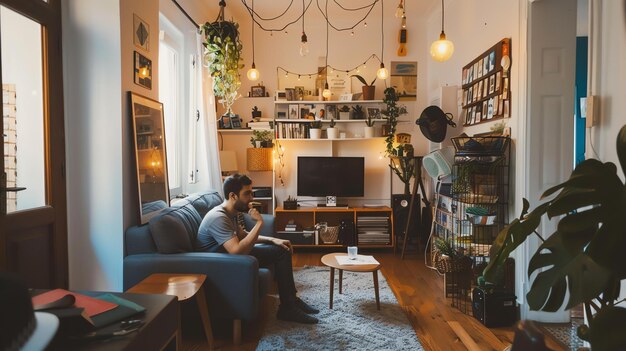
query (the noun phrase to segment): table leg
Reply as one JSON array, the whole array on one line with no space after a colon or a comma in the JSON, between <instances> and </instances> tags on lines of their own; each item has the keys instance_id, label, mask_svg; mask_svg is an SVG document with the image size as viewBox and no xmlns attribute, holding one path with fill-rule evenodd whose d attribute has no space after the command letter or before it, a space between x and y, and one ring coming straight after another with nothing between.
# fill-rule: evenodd
<instances>
[{"instance_id":1,"label":"table leg","mask_svg":"<svg viewBox=\"0 0 626 351\"><path fill-rule=\"evenodd\" d=\"M334 281L334 269L332 266L330 269L330 307L328 308L332 309L333 305L333 299Z\"/></svg>"},{"instance_id":2,"label":"table leg","mask_svg":"<svg viewBox=\"0 0 626 351\"><path fill-rule=\"evenodd\" d=\"M339 294L342 294L342 284L343 270L339 269Z\"/></svg>"},{"instance_id":3,"label":"table leg","mask_svg":"<svg viewBox=\"0 0 626 351\"><path fill-rule=\"evenodd\" d=\"M375 295L377 307L378 310L380 310L379 290L379 288L377 271L376 269L373 273L373 277L375 290Z\"/></svg>"},{"instance_id":4,"label":"table leg","mask_svg":"<svg viewBox=\"0 0 626 351\"><path fill-rule=\"evenodd\" d=\"M213 344L214 340L213 338L211 322L209 316L207 303L206 298L202 285L196 294L197 302L204 329L205 334L207 339L209 350L212 350L214 345Z\"/></svg>"}]
</instances>

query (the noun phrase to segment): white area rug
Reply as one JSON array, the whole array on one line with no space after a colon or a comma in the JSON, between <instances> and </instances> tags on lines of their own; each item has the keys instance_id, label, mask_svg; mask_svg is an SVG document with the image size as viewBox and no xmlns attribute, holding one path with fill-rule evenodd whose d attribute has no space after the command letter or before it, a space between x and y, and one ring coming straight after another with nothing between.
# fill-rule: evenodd
<instances>
[{"instance_id":1,"label":"white area rug","mask_svg":"<svg viewBox=\"0 0 626 351\"><path fill-rule=\"evenodd\" d=\"M321 321L317 325L306 325L276 320L277 303L273 305L264 333L256 350L424 350L408 320L381 272L378 273L381 310L377 310L376 305L372 273L361 273L343 272L343 294L338 294L338 271L335 272L335 288L333 310L329 310L329 285L330 275L328 267L305 267L294 272L295 281L300 297L321 311L315 316Z\"/></svg>"}]
</instances>

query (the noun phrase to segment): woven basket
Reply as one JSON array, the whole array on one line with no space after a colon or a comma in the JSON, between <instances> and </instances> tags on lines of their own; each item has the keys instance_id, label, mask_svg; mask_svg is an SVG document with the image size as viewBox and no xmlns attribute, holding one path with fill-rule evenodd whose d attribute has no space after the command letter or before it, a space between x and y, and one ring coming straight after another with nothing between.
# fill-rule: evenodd
<instances>
[{"instance_id":1,"label":"woven basket","mask_svg":"<svg viewBox=\"0 0 626 351\"><path fill-rule=\"evenodd\" d=\"M339 231L339 226L329 226L324 229L320 230L319 234L321 239L324 244L334 244L337 242Z\"/></svg>"},{"instance_id":2,"label":"woven basket","mask_svg":"<svg viewBox=\"0 0 626 351\"><path fill-rule=\"evenodd\" d=\"M448 256L443 256L438 250L435 254L435 258L434 260L436 269L440 274L458 272L471 272L473 263L472 259L467 256L462 256L461 258L453 259Z\"/></svg>"},{"instance_id":3,"label":"woven basket","mask_svg":"<svg viewBox=\"0 0 626 351\"><path fill-rule=\"evenodd\" d=\"M272 170L273 161L272 154L273 148L247 148L247 171L268 171Z\"/></svg>"}]
</instances>

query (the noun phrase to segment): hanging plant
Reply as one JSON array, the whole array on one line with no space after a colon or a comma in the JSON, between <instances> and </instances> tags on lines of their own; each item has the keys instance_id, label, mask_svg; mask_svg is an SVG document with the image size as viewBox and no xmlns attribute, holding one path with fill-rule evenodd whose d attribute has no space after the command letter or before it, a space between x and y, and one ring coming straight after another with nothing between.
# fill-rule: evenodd
<instances>
[{"instance_id":1,"label":"hanging plant","mask_svg":"<svg viewBox=\"0 0 626 351\"><path fill-rule=\"evenodd\" d=\"M210 73L213 79L213 87L215 95L221 99L219 101L229 113L232 105L239 96L238 91L241 84L239 70L245 66L240 63L241 59L242 44L239 37L238 24L231 21L224 21L223 18L213 23L206 22L203 26L203 32L205 36L205 40L204 45L206 49L205 54Z\"/></svg>"},{"instance_id":2,"label":"hanging plant","mask_svg":"<svg viewBox=\"0 0 626 351\"><path fill-rule=\"evenodd\" d=\"M398 156L397 151L394 147L395 134L398 121L398 117L407 113L406 107L397 105L399 98L393 86L385 89L383 102L386 104L386 109L380 112L385 116L388 121L389 127L389 132L387 135L385 140L386 144L386 156Z\"/></svg>"}]
</instances>

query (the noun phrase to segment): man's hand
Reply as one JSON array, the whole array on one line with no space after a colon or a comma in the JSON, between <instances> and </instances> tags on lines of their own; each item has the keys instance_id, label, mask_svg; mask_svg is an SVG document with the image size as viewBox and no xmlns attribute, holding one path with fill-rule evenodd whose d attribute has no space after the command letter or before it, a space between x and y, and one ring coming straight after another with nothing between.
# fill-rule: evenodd
<instances>
[{"instance_id":1,"label":"man's hand","mask_svg":"<svg viewBox=\"0 0 626 351\"><path fill-rule=\"evenodd\" d=\"M252 208L250 209L249 209L248 213L251 217L254 220L258 222L263 222L263 218L262 216L257 209L253 208Z\"/></svg>"},{"instance_id":2,"label":"man's hand","mask_svg":"<svg viewBox=\"0 0 626 351\"><path fill-rule=\"evenodd\" d=\"M272 242L273 244L279 246L280 246L289 251L292 251L292 246L290 241L289 240L285 240L274 238L273 237Z\"/></svg>"}]
</instances>

